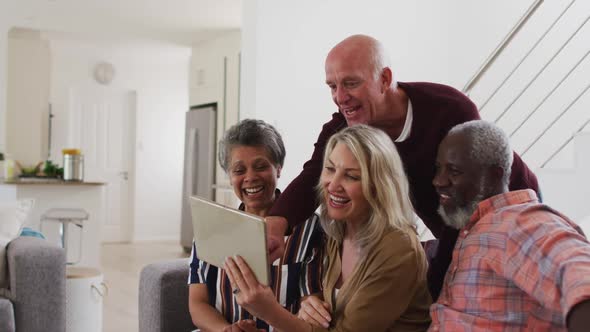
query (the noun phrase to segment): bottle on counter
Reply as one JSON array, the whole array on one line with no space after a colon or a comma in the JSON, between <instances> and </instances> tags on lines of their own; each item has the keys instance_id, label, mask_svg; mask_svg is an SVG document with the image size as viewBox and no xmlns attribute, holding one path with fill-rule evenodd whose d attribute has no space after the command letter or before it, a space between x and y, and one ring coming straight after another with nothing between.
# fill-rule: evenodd
<instances>
[{"instance_id":1,"label":"bottle on counter","mask_svg":"<svg viewBox=\"0 0 590 332\"><path fill-rule=\"evenodd\" d=\"M82 154L80 149L62 149L63 159L63 181L83 181L84 173L84 157Z\"/></svg>"}]
</instances>

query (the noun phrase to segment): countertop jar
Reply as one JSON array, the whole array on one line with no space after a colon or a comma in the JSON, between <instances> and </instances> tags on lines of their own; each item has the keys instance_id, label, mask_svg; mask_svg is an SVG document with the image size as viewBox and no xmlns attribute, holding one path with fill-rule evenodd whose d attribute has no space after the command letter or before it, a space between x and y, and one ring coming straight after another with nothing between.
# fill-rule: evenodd
<instances>
[{"instance_id":1,"label":"countertop jar","mask_svg":"<svg viewBox=\"0 0 590 332\"><path fill-rule=\"evenodd\" d=\"M75 149L64 149L63 160L63 180L68 181L83 181L84 175L84 157L79 150Z\"/></svg>"}]
</instances>

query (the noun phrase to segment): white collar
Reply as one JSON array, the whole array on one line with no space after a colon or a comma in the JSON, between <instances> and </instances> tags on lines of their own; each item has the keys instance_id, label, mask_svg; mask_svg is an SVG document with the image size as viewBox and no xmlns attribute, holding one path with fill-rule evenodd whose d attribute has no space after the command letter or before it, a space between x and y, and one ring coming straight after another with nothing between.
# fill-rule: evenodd
<instances>
[{"instance_id":1,"label":"white collar","mask_svg":"<svg viewBox=\"0 0 590 332\"><path fill-rule=\"evenodd\" d=\"M408 98L408 104L407 113L404 126L402 131L398 138L393 142L402 142L406 140L409 136L411 132L411 130L413 119L413 109L411 101Z\"/></svg>"}]
</instances>

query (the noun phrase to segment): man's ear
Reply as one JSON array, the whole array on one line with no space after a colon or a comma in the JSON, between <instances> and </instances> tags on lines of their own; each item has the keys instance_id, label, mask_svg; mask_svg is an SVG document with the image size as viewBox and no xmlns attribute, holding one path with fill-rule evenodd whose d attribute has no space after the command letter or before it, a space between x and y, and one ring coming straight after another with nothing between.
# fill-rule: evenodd
<instances>
[{"instance_id":1,"label":"man's ear","mask_svg":"<svg viewBox=\"0 0 590 332\"><path fill-rule=\"evenodd\" d=\"M389 89L393 81L393 75L391 70L388 66L382 69L381 76L380 75L381 83L381 92L383 93Z\"/></svg>"},{"instance_id":2,"label":"man's ear","mask_svg":"<svg viewBox=\"0 0 590 332\"><path fill-rule=\"evenodd\" d=\"M280 178L281 170L282 170L282 166L277 166L277 179Z\"/></svg>"}]
</instances>

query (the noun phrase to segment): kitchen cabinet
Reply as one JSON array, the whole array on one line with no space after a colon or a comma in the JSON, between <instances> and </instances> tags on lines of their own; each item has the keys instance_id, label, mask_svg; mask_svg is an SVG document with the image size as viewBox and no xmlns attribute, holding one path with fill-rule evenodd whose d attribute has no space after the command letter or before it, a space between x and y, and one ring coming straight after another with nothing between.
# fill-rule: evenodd
<instances>
[{"instance_id":1,"label":"kitchen cabinet","mask_svg":"<svg viewBox=\"0 0 590 332\"><path fill-rule=\"evenodd\" d=\"M7 90L6 127L6 152L10 153L13 159L18 160L24 166L31 166L47 158L48 148L48 132L50 77L50 58L49 41L44 39L40 31L13 28L8 32L7 54Z\"/></svg>"},{"instance_id":2,"label":"kitchen cabinet","mask_svg":"<svg viewBox=\"0 0 590 332\"><path fill-rule=\"evenodd\" d=\"M226 129L238 122L240 118L239 100L240 96L240 62L241 32L237 30L220 36L214 39L193 45L189 81L189 101L191 106L215 103L217 107L217 125L216 142L221 138ZM216 194L215 200L220 203L231 206L236 204L235 196L229 186L228 177L216 162L215 182Z\"/></svg>"}]
</instances>

